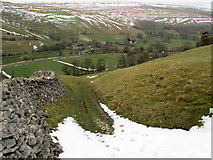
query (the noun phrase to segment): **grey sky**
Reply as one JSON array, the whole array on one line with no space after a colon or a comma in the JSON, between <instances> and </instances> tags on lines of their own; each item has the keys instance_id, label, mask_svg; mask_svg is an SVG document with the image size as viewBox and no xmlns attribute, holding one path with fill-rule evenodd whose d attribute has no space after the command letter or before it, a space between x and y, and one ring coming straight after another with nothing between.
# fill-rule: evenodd
<instances>
[{"instance_id":1,"label":"grey sky","mask_svg":"<svg viewBox=\"0 0 213 160\"><path fill-rule=\"evenodd\" d=\"M21 3L32 2L58 2L56 3L73 2L106 2L137 2L157 4L164 4L181 5L188 6L198 8L211 8L211 0L1 0L4 1Z\"/></svg>"}]
</instances>

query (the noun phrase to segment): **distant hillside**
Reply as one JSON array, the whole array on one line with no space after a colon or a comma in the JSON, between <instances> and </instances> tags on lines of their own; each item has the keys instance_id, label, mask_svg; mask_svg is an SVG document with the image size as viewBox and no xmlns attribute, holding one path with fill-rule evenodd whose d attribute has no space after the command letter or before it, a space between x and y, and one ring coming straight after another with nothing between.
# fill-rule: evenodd
<instances>
[{"instance_id":1,"label":"distant hillside","mask_svg":"<svg viewBox=\"0 0 213 160\"><path fill-rule=\"evenodd\" d=\"M134 121L150 126L173 128L179 128L188 129L195 125L201 125L199 121L203 115L207 115L211 106L211 76L210 78L211 70L211 47L209 46L193 49L185 52L179 53L169 57L160 59L139 65L129 68L114 71L99 78L91 84L92 87L103 103L106 103L111 109L116 110L117 113Z\"/></svg>"},{"instance_id":2,"label":"distant hillside","mask_svg":"<svg viewBox=\"0 0 213 160\"><path fill-rule=\"evenodd\" d=\"M32 37L33 36L41 40L60 37L67 40L74 34L77 35L88 33L98 33L117 34L122 33L135 34L141 32L133 27L135 25L140 21L149 20L155 22L161 22L171 24L187 24L210 23L211 19L210 12L206 12L197 10L186 9L162 8L145 5L141 3L136 4L132 3L118 3L114 4L110 3L97 3L93 4L81 3L71 3L61 4L53 3L47 4L43 3L37 4L26 4L10 3L2 2L4 8L2 12L3 32L8 31L27 37Z\"/></svg>"},{"instance_id":3,"label":"distant hillside","mask_svg":"<svg viewBox=\"0 0 213 160\"><path fill-rule=\"evenodd\" d=\"M19 61L23 59L33 59L28 57L29 54L36 54L36 58L45 58L47 53L51 57L60 54L51 52L61 50L60 55L82 54L113 53L122 53L127 48L142 48L152 53L153 47L157 42L163 43L169 51L174 52L179 51L182 46L186 46L189 48L193 48L199 38L200 32L205 31L210 31L211 18L210 13L211 12L191 9L184 9L166 8L150 6L139 3L123 3L125 2L113 3L65 3L61 4L57 3L37 3L23 4L3 2L2 16L0 31L2 31L2 47L3 63ZM91 46L91 41L97 41L103 44L107 44L104 42L110 42L107 49L95 42Z\"/></svg>"}]
</instances>

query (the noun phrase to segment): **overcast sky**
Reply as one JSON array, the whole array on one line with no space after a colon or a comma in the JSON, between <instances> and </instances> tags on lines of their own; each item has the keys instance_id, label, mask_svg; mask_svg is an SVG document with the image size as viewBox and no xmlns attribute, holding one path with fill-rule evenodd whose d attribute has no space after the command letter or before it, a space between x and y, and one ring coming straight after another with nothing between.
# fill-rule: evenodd
<instances>
[{"instance_id":1,"label":"overcast sky","mask_svg":"<svg viewBox=\"0 0 213 160\"><path fill-rule=\"evenodd\" d=\"M59 3L70 2L95 2L93 1L102 2L122 2L126 1L133 2L131 1L136 2L134 1L138 2L147 3L164 4L181 5L194 7L199 8L211 8L211 0L3 0L1 1L15 2L19 3L34 2L55 2Z\"/></svg>"}]
</instances>

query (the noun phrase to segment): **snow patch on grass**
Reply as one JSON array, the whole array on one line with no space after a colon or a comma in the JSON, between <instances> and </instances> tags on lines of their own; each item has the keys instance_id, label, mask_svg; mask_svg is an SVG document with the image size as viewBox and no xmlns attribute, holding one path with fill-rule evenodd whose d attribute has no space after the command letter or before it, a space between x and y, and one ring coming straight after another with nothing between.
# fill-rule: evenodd
<instances>
[{"instance_id":1,"label":"snow patch on grass","mask_svg":"<svg viewBox=\"0 0 213 160\"><path fill-rule=\"evenodd\" d=\"M38 48L35 44L33 47L34 50L37 50Z\"/></svg>"},{"instance_id":2,"label":"snow patch on grass","mask_svg":"<svg viewBox=\"0 0 213 160\"><path fill-rule=\"evenodd\" d=\"M92 79L97 77L99 75L96 75L92 76L87 76L88 79Z\"/></svg>"},{"instance_id":3,"label":"snow patch on grass","mask_svg":"<svg viewBox=\"0 0 213 160\"><path fill-rule=\"evenodd\" d=\"M57 136L58 142L62 145L64 152L60 154L60 158L129 158L196 158L211 158L211 117L203 117L204 125L203 127L193 127L188 131L183 130L179 129L166 129L150 127L146 127L145 125L138 124L127 119L121 117L117 115L112 111L105 105L101 104L102 108L111 116L114 121L114 134L112 135L97 134L86 131L79 126L73 118L69 117L64 119L64 123L60 123L58 126L57 131L51 133L51 136ZM53 140L57 142L56 138Z\"/></svg>"},{"instance_id":4,"label":"snow patch on grass","mask_svg":"<svg viewBox=\"0 0 213 160\"><path fill-rule=\"evenodd\" d=\"M53 60L53 61L64 64L69 66L74 67L81 70L88 71L97 71L95 69L85 68L73 65L73 64L61 61L57 60Z\"/></svg>"},{"instance_id":5,"label":"snow patch on grass","mask_svg":"<svg viewBox=\"0 0 213 160\"><path fill-rule=\"evenodd\" d=\"M0 72L1 74L10 79L13 77L11 76L7 73L1 69Z\"/></svg>"}]
</instances>

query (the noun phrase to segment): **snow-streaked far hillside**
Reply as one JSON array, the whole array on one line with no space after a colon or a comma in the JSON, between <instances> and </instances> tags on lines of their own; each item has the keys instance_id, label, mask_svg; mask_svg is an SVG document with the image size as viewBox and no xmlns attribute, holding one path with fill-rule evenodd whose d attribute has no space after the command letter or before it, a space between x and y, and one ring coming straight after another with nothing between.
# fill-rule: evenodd
<instances>
[{"instance_id":1,"label":"snow-streaked far hillside","mask_svg":"<svg viewBox=\"0 0 213 160\"><path fill-rule=\"evenodd\" d=\"M60 158L211 158L211 117L203 117L204 125L203 127L193 127L188 131L183 130L179 129L165 129L149 127L133 122L127 119L121 117L117 115L112 111L105 105L101 104L102 108L111 116L114 121L114 125L113 126L115 130L113 135L109 135L97 134L89 132L84 130L77 124L73 118L69 117L65 119L63 125L61 122L56 131L51 134L54 138L56 135L58 139L63 148L64 152L60 154Z\"/></svg>"},{"instance_id":2,"label":"snow-streaked far hillside","mask_svg":"<svg viewBox=\"0 0 213 160\"><path fill-rule=\"evenodd\" d=\"M145 5L139 2L126 2L112 3L108 2L84 3L68 3L62 4L58 3L34 4L25 4L7 3L3 2L3 6L4 8L2 12L3 22L4 23L17 27L28 28L26 25L24 27L23 22L29 21L43 23L50 23L61 29L69 29L73 31L86 30L93 31L97 31L109 33L114 32L128 32L134 30L131 27L135 25L137 21L148 20L172 24L205 23L210 23L211 19L210 14L207 12L195 10L180 9L170 8L156 7ZM14 16L22 17L20 19L15 19Z\"/></svg>"}]
</instances>

